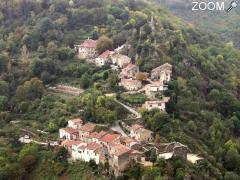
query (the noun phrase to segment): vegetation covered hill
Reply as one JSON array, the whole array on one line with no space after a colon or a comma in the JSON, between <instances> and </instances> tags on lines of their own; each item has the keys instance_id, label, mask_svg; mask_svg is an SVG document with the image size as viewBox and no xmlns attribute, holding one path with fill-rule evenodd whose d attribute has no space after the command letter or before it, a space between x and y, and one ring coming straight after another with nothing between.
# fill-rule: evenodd
<instances>
[{"instance_id":1,"label":"vegetation covered hill","mask_svg":"<svg viewBox=\"0 0 240 180\"><path fill-rule=\"evenodd\" d=\"M231 13L227 13L224 11L192 11L193 4L191 0L156 0L162 5L166 7L174 14L193 24L204 32L210 32L211 34L215 34L220 37L222 41L229 42L234 42L236 46L240 47L240 45L239 38L235 38L239 36L240 28L239 22L240 18L240 9L239 7L231 11ZM209 1L203 1L206 2L225 2L225 8L226 10L229 6L231 1L224 1L213 0Z\"/></svg>"},{"instance_id":2,"label":"vegetation covered hill","mask_svg":"<svg viewBox=\"0 0 240 180\"><path fill-rule=\"evenodd\" d=\"M80 164L72 165L67 163L64 149L40 148L33 146L21 146L17 141L20 126L34 130L41 129L50 132L52 137L56 136L58 128L63 127L70 117L82 116L89 121L111 124L115 120L126 114L124 110L115 104L111 98L104 98L104 93L115 92L121 92L116 75L107 67L99 68L75 58L73 49L75 44L79 43L88 37L96 39L104 35L112 39L114 48L124 44L130 45L131 49L125 49L125 54L131 57L133 61L139 65L141 70L149 72L153 68L165 62L170 62L174 66L173 80L169 84L169 90L166 94L172 98L167 109L168 114L157 111L142 112L144 123L157 134L161 141L178 141L188 145L194 152L198 153L205 158L201 163L194 165L179 159L174 159L170 161L159 160L152 169L143 169L136 163L124 177L138 179L143 176L148 179L168 178L173 179L182 179L187 175L191 175L193 179L239 179L240 151L239 127L240 121L240 60L240 51L231 44L226 44L216 39L211 35L203 33L169 13L157 4L139 0L37 0L1 0L0 5L0 117L1 128L0 135L0 179L49 179L60 178L77 179L81 176L94 178L109 177L105 167L97 167L93 173L91 166ZM44 86L48 84L60 83L75 85L88 90L82 97L67 97L49 93ZM20 125L12 125L8 123L12 120L20 120Z\"/></svg>"}]
</instances>

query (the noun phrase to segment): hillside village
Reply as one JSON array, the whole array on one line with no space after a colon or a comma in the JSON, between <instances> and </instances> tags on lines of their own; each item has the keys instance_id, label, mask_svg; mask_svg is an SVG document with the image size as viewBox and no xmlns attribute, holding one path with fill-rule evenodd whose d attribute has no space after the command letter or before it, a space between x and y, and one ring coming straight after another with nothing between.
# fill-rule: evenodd
<instances>
[{"instance_id":1,"label":"hillside village","mask_svg":"<svg viewBox=\"0 0 240 180\"><path fill-rule=\"evenodd\" d=\"M236 43L219 38L217 31L212 34L207 28L214 24L206 24L205 28L197 28L202 19L192 15L195 24L182 20L178 13L172 13L163 6L165 1L177 7L177 11L185 11L179 5L180 0L36 0L0 0L0 7L0 159L0 180L15 179L19 180L32 179L40 180L71 179L93 180L98 179L111 179L152 180L158 179L181 180L200 179L240 180L240 52ZM232 27L221 33L231 33L235 40L239 31L238 23L234 23ZM229 15L235 17L239 11L236 7ZM216 13L210 17L215 19Z\"/></svg>"},{"instance_id":2,"label":"hillside village","mask_svg":"<svg viewBox=\"0 0 240 180\"><path fill-rule=\"evenodd\" d=\"M97 65L98 66L111 65L111 68L116 71L119 75L120 81L119 85L123 86L129 93L134 93L138 92L143 93L150 99L142 106L148 110L156 108L164 112L165 110L165 105L169 100L169 98L163 96L163 92L167 90L168 88L166 83L171 80L172 72L172 64L166 63L152 70L150 74L146 72L140 72L137 65L132 63L131 58L125 55L121 54L121 49L123 49L124 45L118 48L113 51L107 50L98 56L96 48L97 44L97 40L87 39L81 44L75 46L75 50L77 55L80 59L84 59ZM149 83L143 85L142 81L136 77L140 74L144 77L143 80L145 80Z\"/></svg>"},{"instance_id":3,"label":"hillside village","mask_svg":"<svg viewBox=\"0 0 240 180\"><path fill-rule=\"evenodd\" d=\"M179 156L192 162L195 163L202 159L196 155L192 154L188 147L182 144L177 142L157 144L154 143L154 133L146 128L142 125L134 122L131 126L123 125L126 133L122 134L108 130L96 131L98 125L79 118L68 120L68 126L59 130L59 136L61 140L61 145L67 149L69 153L69 160L74 161L79 160L87 162L92 160L97 164L108 162L111 170L116 176L120 175L131 166L133 161L137 161L141 163L145 166L151 165L149 158L146 154L150 152L154 152L157 158L161 158L168 159L175 156ZM120 83L118 84L122 86L128 91L125 93L144 93L149 99L141 106L147 110L158 109L164 113L166 109L166 104L169 100L169 98L164 96L164 91L168 90L167 83L171 81L172 71L172 65L167 63L164 64L152 70L150 74L144 72L140 72L137 65L132 63L131 58L122 54L119 50L120 48L114 51L107 50L98 56L96 49L96 40L87 39L80 45L74 46L78 57L94 63L98 66L103 66L107 64L111 65L111 68L119 74ZM140 73L144 74L144 79L148 82L143 85L142 81L139 80L135 77Z\"/></svg>"}]
</instances>

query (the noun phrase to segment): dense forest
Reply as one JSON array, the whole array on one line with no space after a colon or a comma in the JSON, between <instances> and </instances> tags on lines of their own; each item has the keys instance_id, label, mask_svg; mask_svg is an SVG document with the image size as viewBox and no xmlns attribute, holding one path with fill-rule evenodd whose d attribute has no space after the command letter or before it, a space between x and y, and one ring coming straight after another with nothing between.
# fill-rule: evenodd
<instances>
[{"instance_id":1,"label":"dense forest","mask_svg":"<svg viewBox=\"0 0 240 180\"><path fill-rule=\"evenodd\" d=\"M231 180L240 178L240 63L240 50L234 47L233 43L224 43L213 35L198 30L191 25L172 15L157 3L138 0L0 0L0 154L0 179L80 179L101 179L114 178L108 174L106 166L97 166L80 162L71 164L67 162L66 151L62 148L40 147L36 145L21 145L18 140L22 128L27 128L34 131L38 129L49 132L49 136L39 135L39 138L50 140L56 138L59 128L64 127L69 119L80 116L91 122L110 124L118 119L125 118L127 112L110 98L105 98L104 94L112 92L121 93L123 89L118 86L118 76L107 66L100 68L75 57L74 45L80 43L87 38L97 39L104 36L111 39L112 47L116 48L124 43L131 46L123 52L140 66L141 71L148 71L166 62L170 63L174 66L173 79L169 84L169 90L165 93L172 98L167 107L167 113L162 113L158 111L142 111L143 121L147 128L151 129L161 141L178 141L187 145L190 149L204 157L203 161L194 165L179 158L175 158L168 161L162 160L157 161L153 168L145 169L136 163L120 179L175 179L183 179L189 175L194 179L220 179ZM83 95L74 97L48 92L46 86L59 83L68 84L87 90Z\"/></svg>"},{"instance_id":2,"label":"dense forest","mask_svg":"<svg viewBox=\"0 0 240 180\"><path fill-rule=\"evenodd\" d=\"M239 38L235 38L240 35L239 34L240 30L240 26L238 22L239 22L240 18L240 12L239 8L236 8L229 13L226 13L226 11L222 10L221 11L217 10L209 11L211 10L199 11L192 11L192 9L194 5L192 0L155 0L158 2L163 6L167 7L170 11L174 14L195 25L196 27L201 29L201 31L217 35L219 39L220 39L225 42L233 42L236 46L240 47L240 45ZM212 2L221 4L223 1L225 10L230 6L231 1L226 1L213 0L209 1L194 1L197 2Z\"/></svg>"}]
</instances>

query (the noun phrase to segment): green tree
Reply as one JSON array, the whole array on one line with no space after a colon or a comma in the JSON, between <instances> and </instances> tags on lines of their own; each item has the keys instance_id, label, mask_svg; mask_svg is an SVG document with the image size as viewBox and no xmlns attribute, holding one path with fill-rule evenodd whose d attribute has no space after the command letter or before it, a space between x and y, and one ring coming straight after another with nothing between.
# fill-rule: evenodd
<instances>
[{"instance_id":1,"label":"green tree","mask_svg":"<svg viewBox=\"0 0 240 180\"><path fill-rule=\"evenodd\" d=\"M31 158L34 157L32 158L37 158L38 156L38 149L37 145L33 144L27 144L29 145L25 145L22 149L19 154L19 158L18 156L19 161L25 160L23 159L27 157L27 156L31 156Z\"/></svg>"},{"instance_id":2,"label":"green tree","mask_svg":"<svg viewBox=\"0 0 240 180\"><path fill-rule=\"evenodd\" d=\"M58 56L59 60L63 61L66 60L72 59L74 57L74 53L72 49L65 47L63 47L59 49L58 52Z\"/></svg>"},{"instance_id":3,"label":"green tree","mask_svg":"<svg viewBox=\"0 0 240 180\"><path fill-rule=\"evenodd\" d=\"M0 111L3 111L7 109L8 99L6 96L0 96Z\"/></svg>"},{"instance_id":4,"label":"green tree","mask_svg":"<svg viewBox=\"0 0 240 180\"><path fill-rule=\"evenodd\" d=\"M18 87L16 92L15 99L17 102L26 101L30 101L34 100L43 96L45 89L43 83L37 78L33 78L29 81L27 81L22 85Z\"/></svg>"},{"instance_id":5,"label":"green tree","mask_svg":"<svg viewBox=\"0 0 240 180\"><path fill-rule=\"evenodd\" d=\"M113 41L109 38L106 36L102 36L98 39L97 43L97 47L96 48L99 54L107 50L112 50L113 48Z\"/></svg>"},{"instance_id":6,"label":"green tree","mask_svg":"<svg viewBox=\"0 0 240 180\"><path fill-rule=\"evenodd\" d=\"M0 79L0 95L8 96L9 94L9 86L8 82L4 81Z\"/></svg>"},{"instance_id":7,"label":"green tree","mask_svg":"<svg viewBox=\"0 0 240 180\"><path fill-rule=\"evenodd\" d=\"M231 171L232 170L233 170L237 169L240 165L240 156L238 152L236 152L238 151L234 149L230 149L226 154L224 159L224 163L226 168Z\"/></svg>"},{"instance_id":8,"label":"green tree","mask_svg":"<svg viewBox=\"0 0 240 180\"><path fill-rule=\"evenodd\" d=\"M8 63L8 56L5 54L0 54L0 73L4 71L5 70Z\"/></svg>"},{"instance_id":9,"label":"green tree","mask_svg":"<svg viewBox=\"0 0 240 180\"><path fill-rule=\"evenodd\" d=\"M82 77L80 79L80 86L83 88L88 88L91 84L91 79L89 75L87 74L86 74L82 75Z\"/></svg>"},{"instance_id":10,"label":"green tree","mask_svg":"<svg viewBox=\"0 0 240 180\"><path fill-rule=\"evenodd\" d=\"M239 178L239 175L233 172L226 172L223 179L226 180L239 180L240 176Z\"/></svg>"}]
</instances>

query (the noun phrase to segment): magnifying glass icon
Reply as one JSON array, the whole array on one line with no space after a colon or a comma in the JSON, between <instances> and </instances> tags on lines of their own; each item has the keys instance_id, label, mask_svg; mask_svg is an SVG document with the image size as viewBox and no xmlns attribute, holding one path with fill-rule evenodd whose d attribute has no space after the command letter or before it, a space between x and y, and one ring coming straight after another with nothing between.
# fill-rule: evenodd
<instances>
[{"instance_id":1,"label":"magnifying glass icon","mask_svg":"<svg viewBox=\"0 0 240 180\"><path fill-rule=\"evenodd\" d=\"M228 13L232 10L232 9L237 7L238 6L237 1L232 1L229 8L225 11Z\"/></svg>"}]
</instances>

